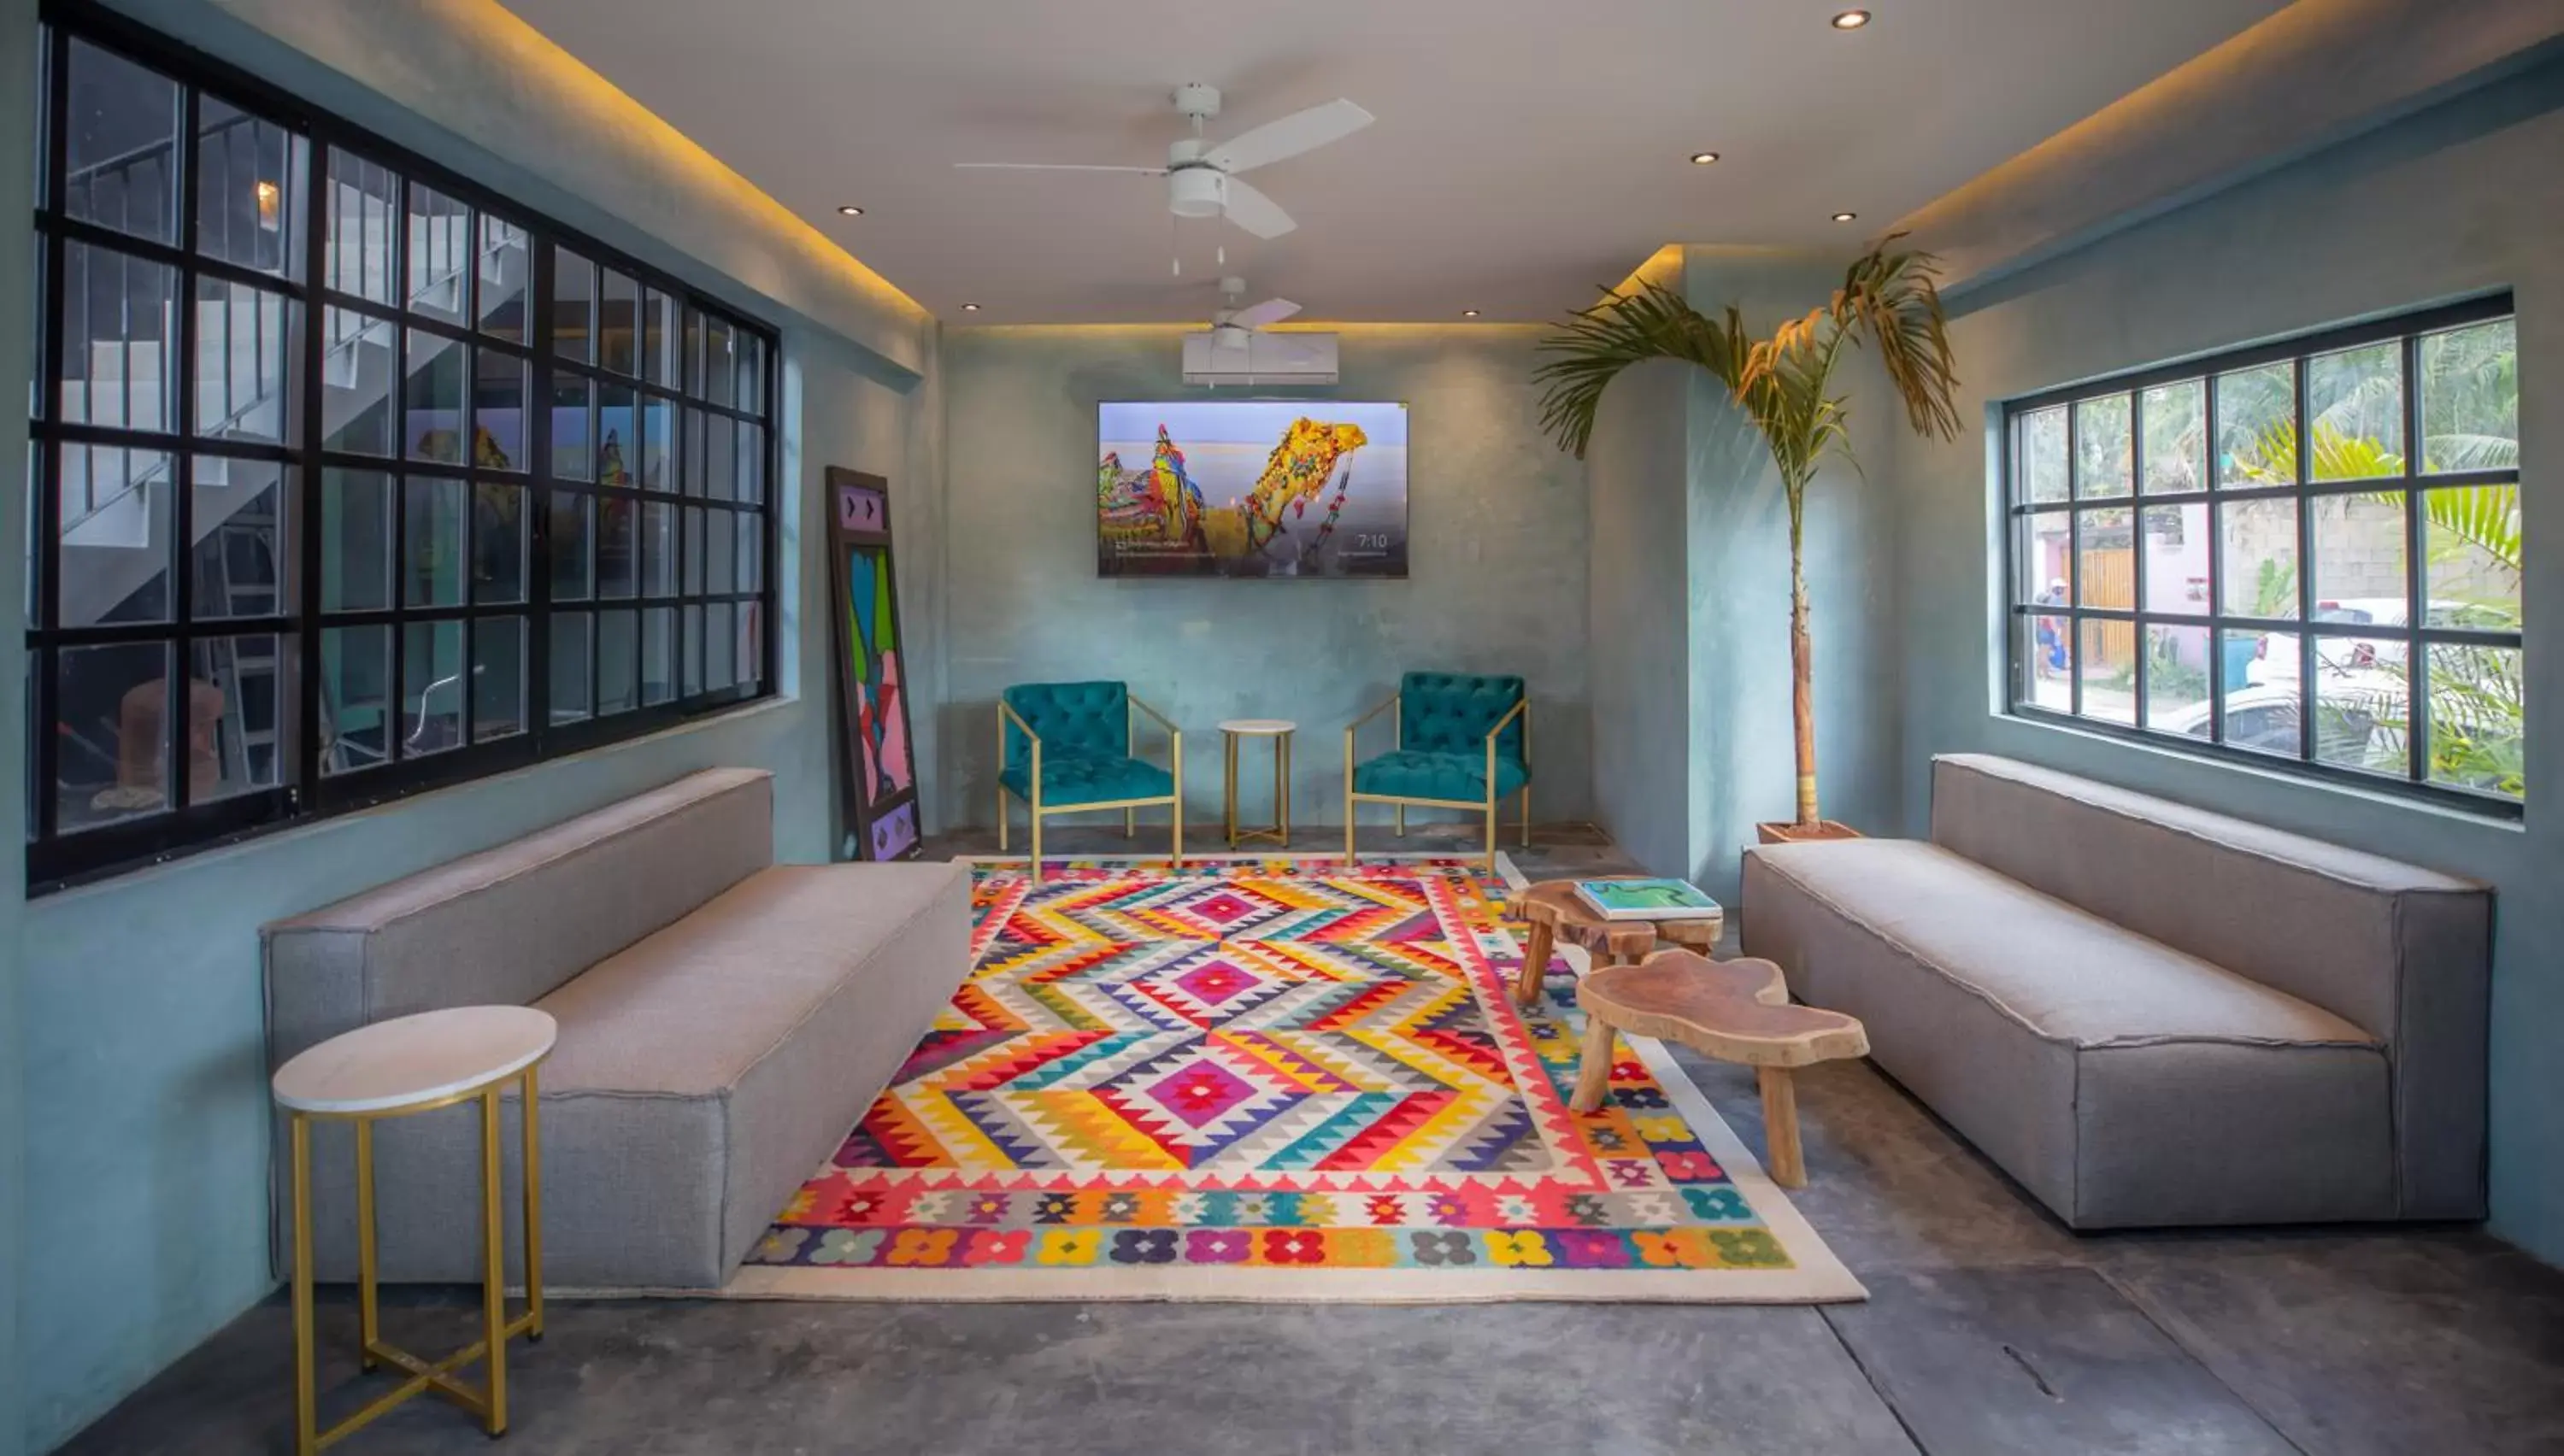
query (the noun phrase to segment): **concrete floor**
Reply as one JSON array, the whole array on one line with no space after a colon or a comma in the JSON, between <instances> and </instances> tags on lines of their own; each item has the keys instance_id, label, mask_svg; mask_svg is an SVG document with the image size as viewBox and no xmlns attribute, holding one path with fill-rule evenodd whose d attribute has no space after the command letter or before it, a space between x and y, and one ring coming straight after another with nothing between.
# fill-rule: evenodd
<instances>
[{"instance_id":1,"label":"concrete floor","mask_svg":"<svg viewBox=\"0 0 2564 1456\"><path fill-rule=\"evenodd\" d=\"M1801 1109L1813 1180L1797 1203L1872 1293L1867 1304L1786 1308L1502 1305L1432 1309L1224 1305L840 1305L699 1302L555 1302L545 1343L512 1354L513 1448L577 1456L744 1456L748 1453L2564 1453L2564 1275L2467 1228L2368 1228L2075 1237L1865 1062L1803 1072ZM71 1453L265 1453L290 1451L290 1327L282 1300L270 1300L210 1340L68 1446ZM487 1442L460 1411L419 1400L340 1448L383 1456L482 1451ZM424 1351L469 1340L469 1294L407 1291L386 1319L392 1336ZM1623 868L1607 838L1557 828L1515 859L1534 877ZM1732 1128L1760 1150L1761 1130L1751 1072L1683 1056ZM1061 833L1054 853L1123 849L1118 831ZM323 1306L323 1341L352 1339L352 1303ZM1432 829L1365 848L1449 848L1449 833ZM937 854L989 852L993 838L962 834L934 845ZM354 1378L344 1355L322 1373L324 1390ZM1304 848L1342 844L1313 829Z\"/></svg>"}]
</instances>

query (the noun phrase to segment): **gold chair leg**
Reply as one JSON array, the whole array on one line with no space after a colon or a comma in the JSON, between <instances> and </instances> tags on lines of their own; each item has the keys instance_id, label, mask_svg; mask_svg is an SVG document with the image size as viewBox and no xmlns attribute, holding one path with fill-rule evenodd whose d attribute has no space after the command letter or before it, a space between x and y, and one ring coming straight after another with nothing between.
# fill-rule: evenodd
<instances>
[{"instance_id":1,"label":"gold chair leg","mask_svg":"<svg viewBox=\"0 0 2564 1456\"><path fill-rule=\"evenodd\" d=\"M1491 791L1484 813L1485 837L1486 850L1485 869L1490 874L1495 873L1498 848L1498 800Z\"/></svg>"},{"instance_id":2,"label":"gold chair leg","mask_svg":"<svg viewBox=\"0 0 2564 1456\"><path fill-rule=\"evenodd\" d=\"M507 1429L506 1315L504 1279L504 1231L501 1190L501 1142L499 1090L494 1086L482 1094L484 1308L483 1314L488 1405L486 1429L492 1437L503 1435Z\"/></svg>"},{"instance_id":3,"label":"gold chair leg","mask_svg":"<svg viewBox=\"0 0 2564 1456\"><path fill-rule=\"evenodd\" d=\"M1136 835L1136 809L1125 807L1125 836L1128 840Z\"/></svg>"},{"instance_id":4,"label":"gold chair leg","mask_svg":"<svg viewBox=\"0 0 2564 1456\"><path fill-rule=\"evenodd\" d=\"M375 1213L372 1119L360 1118L355 1121L359 1277L360 1369L375 1370L378 1362L373 1352L379 1337L378 1294L378 1261Z\"/></svg>"},{"instance_id":5,"label":"gold chair leg","mask_svg":"<svg viewBox=\"0 0 2564 1456\"><path fill-rule=\"evenodd\" d=\"M1403 838L1406 832L1406 812L1404 803L1400 803L1395 806L1395 819L1394 832L1396 837Z\"/></svg>"},{"instance_id":6,"label":"gold chair leg","mask_svg":"<svg viewBox=\"0 0 2564 1456\"><path fill-rule=\"evenodd\" d=\"M1005 790L1000 785L996 795L996 807L997 827L1000 855L1006 853L1008 846L1008 815Z\"/></svg>"},{"instance_id":7,"label":"gold chair leg","mask_svg":"<svg viewBox=\"0 0 2564 1456\"><path fill-rule=\"evenodd\" d=\"M1527 782L1521 792L1521 846L1528 850L1532 843L1531 792L1530 786Z\"/></svg>"},{"instance_id":8,"label":"gold chair leg","mask_svg":"<svg viewBox=\"0 0 2564 1456\"><path fill-rule=\"evenodd\" d=\"M1042 825L1039 805L1037 800L1031 808L1029 827L1030 861L1030 880L1033 885L1041 884L1042 861Z\"/></svg>"},{"instance_id":9,"label":"gold chair leg","mask_svg":"<svg viewBox=\"0 0 2564 1456\"><path fill-rule=\"evenodd\" d=\"M296 1456L315 1456L318 1451L316 1342L314 1325L313 1242L310 1178L310 1129L308 1117L298 1112L291 1116L293 1242L292 1307L296 1353Z\"/></svg>"},{"instance_id":10,"label":"gold chair leg","mask_svg":"<svg viewBox=\"0 0 2564 1456\"><path fill-rule=\"evenodd\" d=\"M523 1175L524 1275L529 1305L529 1343L539 1342L543 1336L542 1251L538 1127L538 1087L535 1067L530 1065L523 1078L521 1131Z\"/></svg>"}]
</instances>

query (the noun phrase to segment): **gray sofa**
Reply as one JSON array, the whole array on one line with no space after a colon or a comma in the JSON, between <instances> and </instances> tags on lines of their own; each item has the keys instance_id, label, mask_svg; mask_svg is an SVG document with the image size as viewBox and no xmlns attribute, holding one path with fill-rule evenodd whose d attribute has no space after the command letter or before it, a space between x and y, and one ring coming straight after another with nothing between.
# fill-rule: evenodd
<instances>
[{"instance_id":1,"label":"gray sofa","mask_svg":"<svg viewBox=\"0 0 2564 1456\"><path fill-rule=\"evenodd\" d=\"M1742 939L1747 952L1780 961L1799 998L1863 1018L1876 1062L2074 1228L2482 1217L2490 892L2464 880L2006 759L1964 754L1935 760L1930 842L1871 840L1757 848L1745 860Z\"/></svg>"},{"instance_id":2,"label":"gray sofa","mask_svg":"<svg viewBox=\"0 0 2564 1456\"><path fill-rule=\"evenodd\" d=\"M770 780L762 770L710 769L521 839L264 929L271 1066L364 1022L464 1004L534 1004L558 1019L558 1043L539 1073L545 1283L558 1288L711 1288L723 1283L799 1185L822 1164L902 1063L968 969L967 871L950 864L774 866ZM380 1260L389 1281L478 1282L478 1111L467 1105L376 1125ZM325 1122L314 1128L315 1268L322 1280L355 1277L351 1128ZM279 1272L289 1269L287 1158L279 1150L274 1238ZM517 1099L504 1112L509 1208L517 1198ZM517 1219L507 1227L512 1270L520 1270Z\"/></svg>"}]
</instances>

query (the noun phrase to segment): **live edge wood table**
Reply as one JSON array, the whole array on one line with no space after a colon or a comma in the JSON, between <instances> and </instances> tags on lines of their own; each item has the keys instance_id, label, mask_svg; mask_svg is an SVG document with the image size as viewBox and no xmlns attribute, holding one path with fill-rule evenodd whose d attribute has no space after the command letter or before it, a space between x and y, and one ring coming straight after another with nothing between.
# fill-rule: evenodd
<instances>
[{"instance_id":1,"label":"live edge wood table","mask_svg":"<svg viewBox=\"0 0 2564 1456\"><path fill-rule=\"evenodd\" d=\"M274 1099L290 1114L294 1236L292 1301L296 1355L296 1456L308 1456L351 1434L408 1398L430 1388L481 1417L488 1435L498 1438L508 1428L507 1342L520 1334L538 1342L543 1332L536 1066L553 1048L557 1024L548 1013L523 1006L474 1006L433 1011L372 1023L324 1041L288 1061L273 1077ZM379 1337L373 1203L372 1123L475 1101L480 1104L484 1304L482 1340L432 1363L388 1344ZM309 1127L316 1118L355 1123L361 1365L368 1370L388 1362L410 1378L328 1429L318 1428ZM514 1083L521 1090L524 1247L528 1311L513 1322L506 1317L501 1169L501 1094ZM478 1391L455 1379L455 1370L484 1361L486 1376Z\"/></svg>"},{"instance_id":2,"label":"live edge wood table","mask_svg":"<svg viewBox=\"0 0 2564 1456\"><path fill-rule=\"evenodd\" d=\"M1702 919L1657 921L1607 920L1596 915L1577 893L1577 880L1554 880L1531 885L1507 898L1507 918L1528 923L1529 941L1515 990L1516 1002L1526 1008L1538 1004L1549 963L1560 939L1585 947L1601 966L1635 961L1655 950L1660 939L1707 954L1724 935L1723 912ZM1597 880L1648 878L1636 876L1596 876Z\"/></svg>"},{"instance_id":3,"label":"live edge wood table","mask_svg":"<svg viewBox=\"0 0 2564 1456\"><path fill-rule=\"evenodd\" d=\"M1864 1056L1868 1048L1862 1023L1847 1014L1790 1003L1782 969L1770 960L1745 958L1721 962L1687 950L1661 951L1638 964L1609 966L1592 971L1578 981L1577 996L1588 1023L1580 1076L1570 1107L1579 1114L1596 1111L1607 1090L1615 1032L1679 1042L1710 1057L1756 1067L1764 1111L1771 1176L1785 1188L1805 1185L1805 1169L1795 1106L1794 1068L1821 1061Z\"/></svg>"}]
</instances>

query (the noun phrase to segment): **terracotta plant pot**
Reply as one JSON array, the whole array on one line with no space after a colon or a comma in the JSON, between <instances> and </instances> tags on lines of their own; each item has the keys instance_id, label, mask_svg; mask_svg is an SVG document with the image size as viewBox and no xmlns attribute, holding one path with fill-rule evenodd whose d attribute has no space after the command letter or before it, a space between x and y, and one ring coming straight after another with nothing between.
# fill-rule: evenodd
<instances>
[{"instance_id":1,"label":"terracotta plant pot","mask_svg":"<svg viewBox=\"0 0 2564 1456\"><path fill-rule=\"evenodd\" d=\"M1862 836L1848 825L1832 820L1820 820L1808 826L1786 821L1758 823L1758 842L1767 845L1856 839Z\"/></svg>"}]
</instances>

